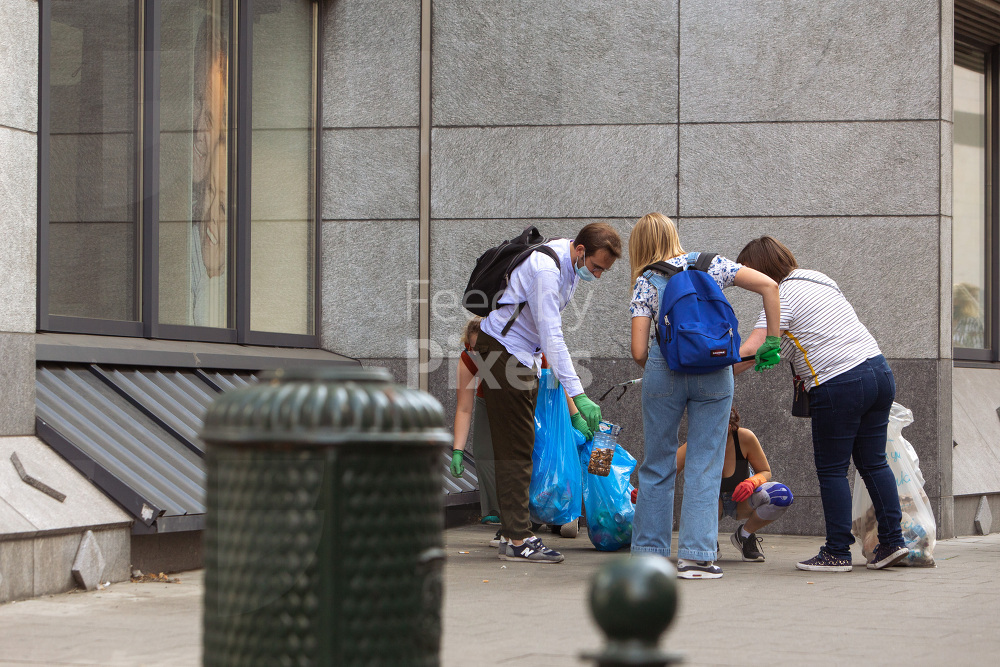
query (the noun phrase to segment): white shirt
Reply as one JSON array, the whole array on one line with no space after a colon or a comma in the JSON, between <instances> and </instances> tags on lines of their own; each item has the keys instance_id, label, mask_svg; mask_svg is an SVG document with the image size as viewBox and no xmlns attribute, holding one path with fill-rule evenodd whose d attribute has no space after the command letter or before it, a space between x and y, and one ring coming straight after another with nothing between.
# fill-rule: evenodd
<instances>
[{"instance_id":1,"label":"white shirt","mask_svg":"<svg viewBox=\"0 0 1000 667\"><path fill-rule=\"evenodd\" d=\"M553 372L570 397L583 393L582 385L576 373L563 337L561 314L570 301L579 282L571 257L571 239L556 239L546 244L555 250L560 262L558 268L551 257L542 252L534 252L512 272L508 287L499 300L500 305L481 322L481 330L494 338L523 365L540 373L542 352ZM528 302L506 335L500 335L518 304Z\"/></svg>"},{"instance_id":2,"label":"white shirt","mask_svg":"<svg viewBox=\"0 0 1000 667\"><path fill-rule=\"evenodd\" d=\"M881 353L877 343L865 326L860 322L853 308L843 295L834 281L821 272L795 268L779 285L781 308L780 329L785 332L781 340L781 358L793 360L794 372L803 378L807 389L822 383ZM754 328L766 328L766 319L762 310Z\"/></svg>"}]
</instances>

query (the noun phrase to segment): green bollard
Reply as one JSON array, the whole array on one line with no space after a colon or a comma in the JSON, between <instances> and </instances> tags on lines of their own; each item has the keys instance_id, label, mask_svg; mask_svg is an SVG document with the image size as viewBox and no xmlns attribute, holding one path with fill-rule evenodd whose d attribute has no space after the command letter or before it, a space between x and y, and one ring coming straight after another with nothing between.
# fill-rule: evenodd
<instances>
[{"instance_id":1,"label":"green bollard","mask_svg":"<svg viewBox=\"0 0 1000 667\"><path fill-rule=\"evenodd\" d=\"M608 639L605 649L599 653L585 653L582 658L596 662L599 667L659 667L683 661L682 656L661 652L658 648L659 638L673 620L677 607L676 570L668 559L656 556L618 558L602 567L593 578L590 593L591 612Z\"/></svg>"},{"instance_id":2,"label":"green bollard","mask_svg":"<svg viewBox=\"0 0 1000 667\"><path fill-rule=\"evenodd\" d=\"M388 370L356 367L277 370L255 385L225 393L209 407L203 429L208 475L205 537L204 665L362 665L379 664L438 665L441 633L443 526L440 449L452 440L443 428L443 407L429 394L394 384Z\"/></svg>"}]
</instances>

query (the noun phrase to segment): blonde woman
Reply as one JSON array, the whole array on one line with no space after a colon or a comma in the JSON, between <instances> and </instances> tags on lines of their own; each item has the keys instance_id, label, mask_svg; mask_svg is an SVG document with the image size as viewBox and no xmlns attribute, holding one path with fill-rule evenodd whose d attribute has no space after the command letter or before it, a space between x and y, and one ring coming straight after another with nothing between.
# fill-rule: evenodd
<instances>
[{"instance_id":1,"label":"blonde woman","mask_svg":"<svg viewBox=\"0 0 1000 667\"><path fill-rule=\"evenodd\" d=\"M645 456L638 473L639 486L633 528L632 553L670 556L675 484L677 470L678 430L683 413L688 412L688 444L686 456L685 491L682 504L678 550L678 577L690 579L721 578L723 570L714 563L717 557L719 480L722 476L734 382L731 366L707 374L689 375L671 370L651 334L654 321L658 323L659 293L667 285L666 275L648 266L660 261L682 268L688 263L672 220L658 212L642 216L629 237L629 256L634 287L630 309L632 319L631 350L634 360L643 367L642 398L645 445ZM716 255L707 271L722 290L734 285L762 295L769 337L757 352L758 360L767 353L774 363L758 364L764 368L777 362L780 306L777 283L766 275Z\"/></svg>"}]
</instances>

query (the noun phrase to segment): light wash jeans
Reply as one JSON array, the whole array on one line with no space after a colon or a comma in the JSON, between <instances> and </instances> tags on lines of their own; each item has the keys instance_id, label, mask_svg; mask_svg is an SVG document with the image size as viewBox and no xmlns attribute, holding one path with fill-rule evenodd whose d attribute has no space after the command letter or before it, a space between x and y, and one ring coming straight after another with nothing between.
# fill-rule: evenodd
<instances>
[{"instance_id":1,"label":"light wash jeans","mask_svg":"<svg viewBox=\"0 0 1000 667\"><path fill-rule=\"evenodd\" d=\"M713 562L717 557L719 493L734 386L732 367L701 375L687 375L670 370L655 341L651 345L641 385L645 443L645 455L638 473L639 486L633 526L632 553L670 556L671 547L679 426L686 408L688 415L688 442L684 473L685 483L679 531L678 558Z\"/></svg>"}]
</instances>

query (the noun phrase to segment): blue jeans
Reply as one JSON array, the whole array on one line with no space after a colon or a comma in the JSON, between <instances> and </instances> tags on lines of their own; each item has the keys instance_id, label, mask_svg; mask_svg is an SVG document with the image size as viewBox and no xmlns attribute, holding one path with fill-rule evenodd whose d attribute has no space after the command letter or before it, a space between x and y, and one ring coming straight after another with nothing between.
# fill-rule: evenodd
<instances>
[{"instance_id":1,"label":"blue jeans","mask_svg":"<svg viewBox=\"0 0 1000 667\"><path fill-rule=\"evenodd\" d=\"M894 474L888 465L885 453L889 415L895 395L895 384L892 372L883 356L878 355L811 389L809 394L814 456L826 524L826 551L835 557L850 557L850 545L855 541L851 531L852 495L847 476L849 464L852 459L870 494L878 522L879 543L888 546L903 546L904 542L900 528L901 512Z\"/></svg>"},{"instance_id":2,"label":"blue jeans","mask_svg":"<svg viewBox=\"0 0 1000 667\"><path fill-rule=\"evenodd\" d=\"M704 375L688 375L671 371L655 343L650 348L641 386L645 447L645 454L638 473L639 488L633 526L632 553L670 556L671 547L679 426L686 408L688 415L688 443L685 466L685 484L679 531L678 557L692 560L715 561L718 532L719 484L721 479L734 386L733 373L730 367Z\"/></svg>"}]
</instances>

